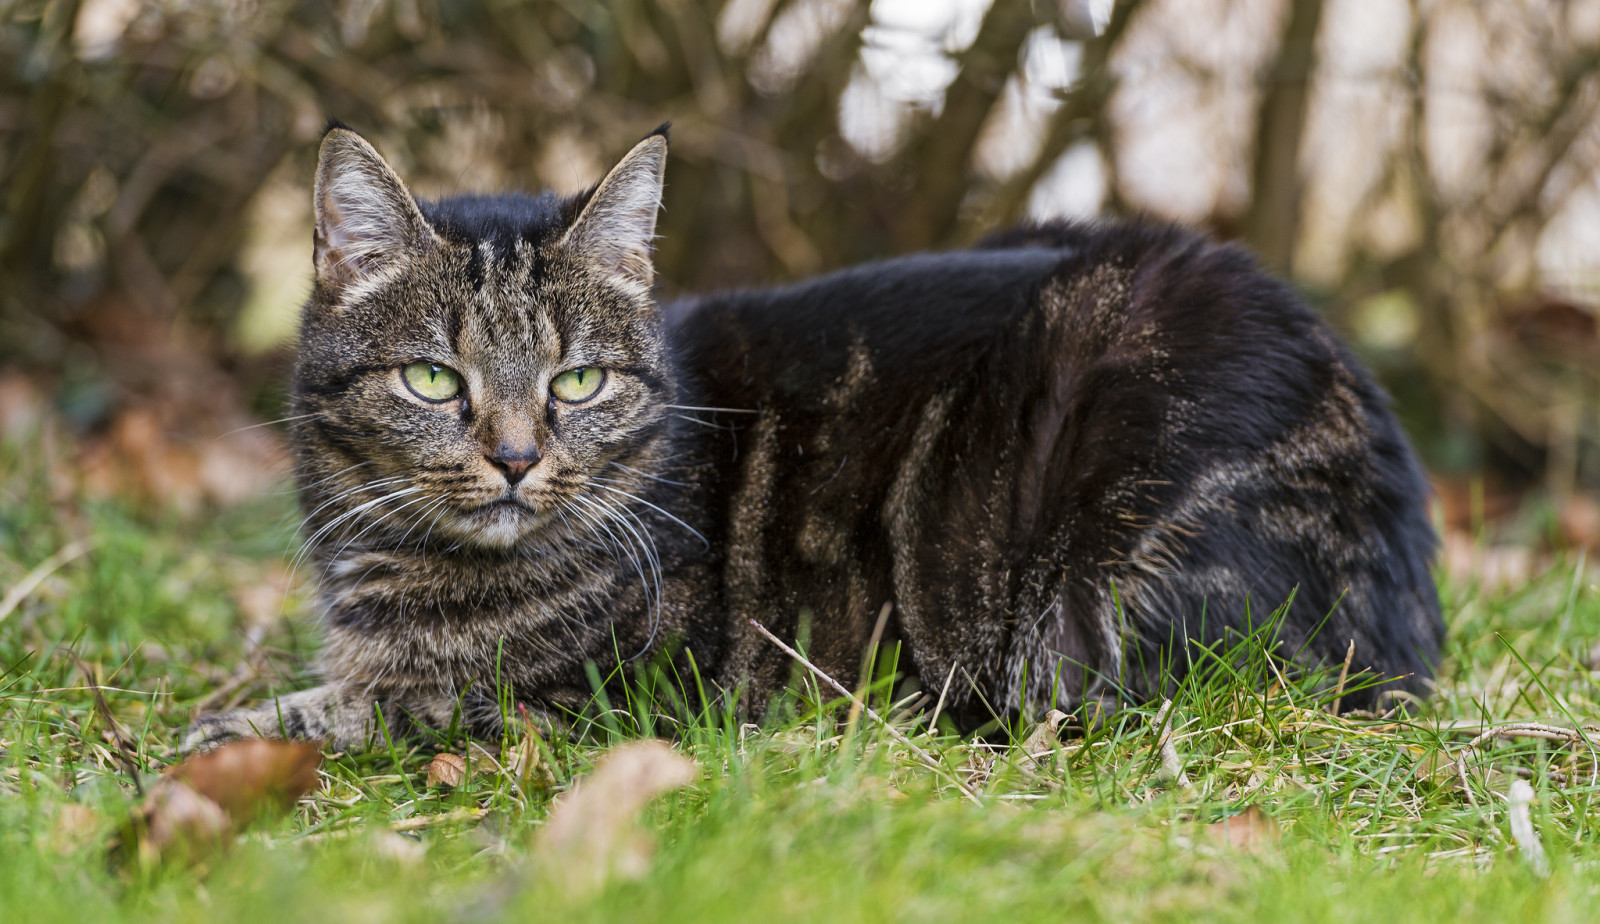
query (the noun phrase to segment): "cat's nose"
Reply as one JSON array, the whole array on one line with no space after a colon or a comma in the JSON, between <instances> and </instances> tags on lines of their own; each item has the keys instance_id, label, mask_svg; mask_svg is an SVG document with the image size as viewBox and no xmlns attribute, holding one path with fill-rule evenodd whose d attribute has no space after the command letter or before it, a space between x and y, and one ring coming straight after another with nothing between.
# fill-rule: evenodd
<instances>
[{"instance_id":1,"label":"cat's nose","mask_svg":"<svg viewBox=\"0 0 1600 924\"><path fill-rule=\"evenodd\" d=\"M487 460L503 473L511 486L520 482L530 468L537 464L541 457L537 445L531 443L522 447L518 447L502 443L493 453L486 456Z\"/></svg>"}]
</instances>

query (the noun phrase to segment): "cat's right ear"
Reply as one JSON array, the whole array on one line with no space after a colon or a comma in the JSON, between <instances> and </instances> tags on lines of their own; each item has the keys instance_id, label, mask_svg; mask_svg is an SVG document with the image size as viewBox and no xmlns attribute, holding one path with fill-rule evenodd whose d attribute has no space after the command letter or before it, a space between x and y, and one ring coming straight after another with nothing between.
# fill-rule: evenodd
<instances>
[{"instance_id":1,"label":"cat's right ear","mask_svg":"<svg viewBox=\"0 0 1600 924\"><path fill-rule=\"evenodd\" d=\"M400 264L409 256L434 245L438 241L403 182L371 144L349 129L336 127L327 132L320 147L314 197L315 220L314 247L315 272L318 283L336 290L373 278Z\"/></svg>"}]
</instances>

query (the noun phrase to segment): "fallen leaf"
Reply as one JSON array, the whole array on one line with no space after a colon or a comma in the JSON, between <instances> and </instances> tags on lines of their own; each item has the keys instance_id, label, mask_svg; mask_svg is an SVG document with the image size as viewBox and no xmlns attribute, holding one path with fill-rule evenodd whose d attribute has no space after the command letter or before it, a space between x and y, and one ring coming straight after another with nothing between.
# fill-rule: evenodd
<instances>
[{"instance_id":1,"label":"fallen leaf","mask_svg":"<svg viewBox=\"0 0 1600 924\"><path fill-rule=\"evenodd\" d=\"M1043 721L1033 729L1023 744L1023 754L1036 759L1056 749L1060 743L1060 732L1070 718L1065 712L1052 709L1045 716Z\"/></svg>"},{"instance_id":2,"label":"fallen leaf","mask_svg":"<svg viewBox=\"0 0 1600 924\"><path fill-rule=\"evenodd\" d=\"M1245 850L1255 849L1277 841L1280 833L1276 822L1256 805L1251 805L1241 812L1207 826L1206 834L1213 842L1226 847Z\"/></svg>"},{"instance_id":3,"label":"fallen leaf","mask_svg":"<svg viewBox=\"0 0 1600 924\"><path fill-rule=\"evenodd\" d=\"M186 782L172 778L163 778L153 786L147 799L132 815L112 845L112 851L125 861L137 860L140 866L152 866L163 860L186 862L198 861L223 849L230 826L228 816L216 802L202 795Z\"/></svg>"},{"instance_id":4,"label":"fallen leaf","mask_svg":"<svg viewBox=\"0 0 1600 924\"><path fill-rule=\"evenodd\" d=\"M198 512L204 504L228 506L259 496L275 487L287 473L287 455L279 438L263 427L236 424L231 416L224 419L213 410L175 401L145 400L131 403L114 416L104 433L85 441L75 468L81 473L84 487L92 494L128 497L172 508L187 516Z\"/></svg>"},{"instance_id":5,"label":"fallen leaf","mask_svg":"<svg viewBox=\"0 0 1600 924\"><path fill-rule=\"evenodd\" d=\"M500 771L499 760L494 752L474 741L468 741L467 764L472 776L492 775Z\"/></svg>"},{"instance_id":6,"label":"fallen leaf","mask_svg":"<svg viewBox=\"0 0 1600 924\"><path fill-rule=\"evenodd\" d=\"M226 744L213 750L193 756L168 771L166 775L189 783L200 793L218 804L235 825L248 824L264 812L279 813L286 811L303 795L317 786L317 772L321 762L321 742L244 739Z\"/></svg>"},{"instance_id":7,"label":"fallen leaf","mask_svg":"<svg viewBox=\"0 0 1600 924\"><path fill-rule=\"evenodd\" d=\"M524 728L523 738L512 751L507 768L525 791L532 789L546 790L552 788L556 782L554 773L544 760L542 735L523 707L522 716Z\"/></svg>"},{"instance_id":8,"label":"fallen leaf","mask_svg":"<svg viewBox=\"0 0 1600 924\"><path fill-rule=\"evenodd\" d=\"M193 757L169 769L151 788L147 800L135 809L111 845L112 854L147 865L165 861L198 862L225 849L234 833L255 820L286 811L301 796L316 786L321 756L319 743L252 739L232 742Z\"/></svg>"},{"instance_id":9,"label":"fallen leaf","mask_svg":"<svg viewBox=\"0 0 1600 924\"><path fill-rule=\"evenodd\" d=\"M690 784L697 776L698 766L659 740L645 740L622 745L605 755L588 778L582 780L556 803L536 842L535 851L543 869L576 892L596 889L610 877L637 878L647 870L653 846L649 837L636 828L636 815L652 798Z\"/></svg>"},{"instance_id":10,"label":"fallen leaf","mask_svg":"<svg viewBox=\"0 0 1600 924\"><path fill-rule=\"evenodd\" d=\"M1413 769L1413 774L1419 781L1447 791L1462 792L1472 799L1472 793L1466 790L1454 755L1438 749L1430 751L1421 758ZM1504 789L1506 784L1511 778L1502 769L1482 764L1469 749L1466 753L1466 771L1471 780L1484 788L1494 790Z\"/></svg>"},{"instance_id":11,"label":"fallen leaf","mask_svg":"<svg viewBox=\"0 0 1600 924\"><path fill-rule=\"evenodd\" d=\"M456 788L469 777L492 775L500 771L500 765L494 754L476 742L469 742L466 757L450 752L441 752L432 759L427 768L427 786L442 785Z\"/></svg>"},{"instance_id":12,"label":"fallen leaf","mask_svg":"<svg viewBox=\"0 0 1600 924\"><path fill-rule=\"evenodd\" d=\"M427 786L443 785L453 787L459 786L467 777L466 761L458 755L445 751L434 756L427 767Z\"/></svg>"}]
</instances>

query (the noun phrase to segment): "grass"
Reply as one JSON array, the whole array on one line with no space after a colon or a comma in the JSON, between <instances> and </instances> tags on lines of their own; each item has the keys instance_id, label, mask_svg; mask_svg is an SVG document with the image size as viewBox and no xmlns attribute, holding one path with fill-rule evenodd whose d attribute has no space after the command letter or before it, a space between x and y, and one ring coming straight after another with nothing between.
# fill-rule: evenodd
<instances>
[{"instance_id":1,"label":"grass","mask_svg":"<svg viewBox=\"0 0 1600 924\"><path fill-rule=\"evenodd\" d=\"M553 801L620 739L637 735L655 713L632 696L547 742L548 778L528 782L492 772L451 790L424 781L436 743L328 757L321 787L285 820L259 825L201 867L117 868L104 846L155 774L170 761L194 708L221 685L249 699L307 682L300 666L314 645L303 589L283 577L292 538L292 500L287 494L195 521L87 501L53 477L42 453L11 448L0 454L0 594L75 540L91 543L90 552L59 567L0 622L0 919L37 921L554 920L1380 920L1421 917L1497 921L1588 919L1600 895L1600 850L1590 750L1530 738L1489 742L1463 785L1439 755L1456 753L1471 737L1461 727L1528 718L1571 727L1594 717L1598 688L1585 660L1600 631L1600 593L1571 561L1508 594L1445 587L1450 636L1438 695L1411 718L1332 718L1323 709L1331 678L1278 673L1254 637L1213 659L1173 699L1173 741L1188 789L1163 770L1151 708L1134 710L1089 735L1044 750L1005 736L961 740L892 709L887 681L867 693L941 767L936 773L882 729L805 680L763 728L658 702L680 750L699 763L699 780L650 804L640 822L655 851L643 873L585 892L544 874L536 837ZM1521 856L1508 830L1507 788L1519 775L1535 788L1532 821L1550 861L1547 876ZM132 739L137 774L118 755L88 679L101 683L106 710ZM1258 834L1230 844L1215 823L1232 816ZM959 776L980 794L974 806L951 781Z\"/></svg>"}]
</instances>

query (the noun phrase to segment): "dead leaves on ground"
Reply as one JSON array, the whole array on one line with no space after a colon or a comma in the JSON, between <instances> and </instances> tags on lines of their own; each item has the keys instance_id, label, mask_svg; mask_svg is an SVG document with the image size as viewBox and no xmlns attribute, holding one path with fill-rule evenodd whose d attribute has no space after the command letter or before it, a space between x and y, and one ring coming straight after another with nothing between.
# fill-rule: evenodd
<instances>
[{"instance_id":1,"label":"dead leaves on ground","mask_svg":"<svg viewBox=\"0 0 1600 924\"><path fill-rule=\"evenodd\" d=\"M1275 820L1256 805L1249 805L1243 811L1211 824L1204 829L1206 838L1214 844L1235 850L1254 851L1276 843L1280 836L1280 830Z\"/></svg>"},{"instance_id":2,"label":"dead leaves on ground","mask_svg":"<svg viewBox=\"0 0 1600 924\"><path fill-rule=\"evenodd\" d=\"M467 778L468 770L466 761L458 755L447 752L437 754L426 767L426 781L429 786L442 785L456 788Z\"/></svg>"},{"instance_id":3,"label":"dead leaves on ground","mask_svg":"<svg viewBox=\"0 0 1600 924\"><path fill-rule=\"evenodd\" d=\"M111 846L114 855L124 862L149 867L164 861L202 862L227 848L233 835L256 820L286 813L299 797L315 788L321 759L320 743L255 740L233 741L207 753L198 754L167 770L150 789L145 802L135 809Z\"/></svg>"},{"instance_id":4,"label":"dead leaves on ground","mask_svg":"<svg viewBox=\"0 0 1600 924\"><path fill-rule=\"evenodd\" d=\"M471 778L500 774L508 775L523 792L548 790L556 784L555 776L549 764L542 737L535 723L524 708L522 716L523 736L501 760L487 749L475 742L469 743L465 756L450 752L437 753L425 769L426 785L433 786L458 787Z\"/></svg>"},{"instance_id":5,"label":"dead leaves on ground","mask_svg":"<svg viewBox=\"0 0 1600 924\"><path fill-rule=\"evenodd\" d=\"M636 825L640 810L655 797L691 784L699 774L697 765L660 740L643 740L620 746L604 755L593 772L557 801L536 840L535 855L541 874L557 881L571 891L592 891L612 877L637 878L647 871L653 848L653 839Z\"/></svg>"}]
</instances>

